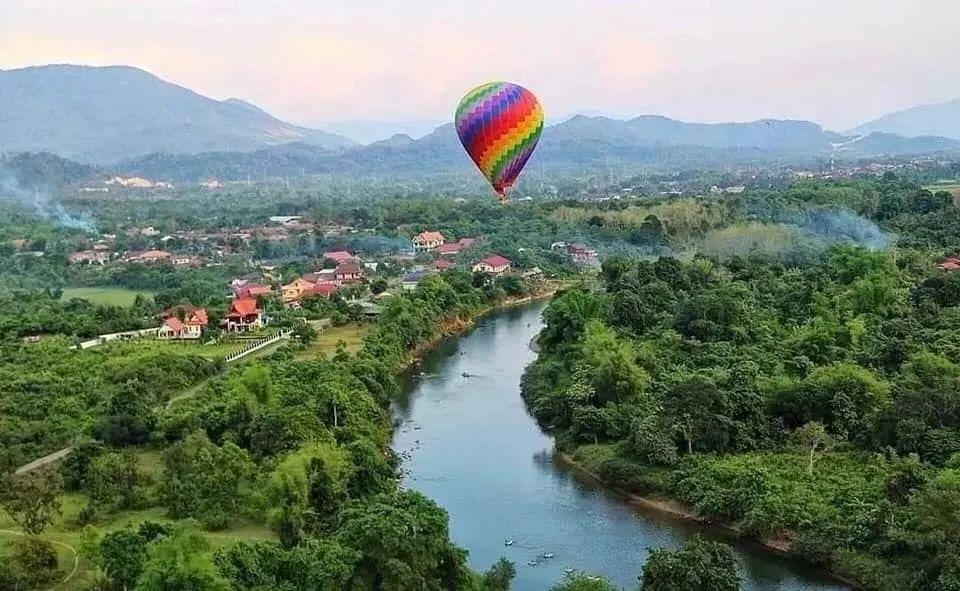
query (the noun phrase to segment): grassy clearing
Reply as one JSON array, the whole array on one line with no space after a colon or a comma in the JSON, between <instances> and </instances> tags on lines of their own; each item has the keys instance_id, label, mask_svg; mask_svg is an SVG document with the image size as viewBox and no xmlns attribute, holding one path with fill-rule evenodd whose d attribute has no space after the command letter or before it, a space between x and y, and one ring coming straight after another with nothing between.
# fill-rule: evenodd
<instances>
[{"instance_id":1,"label":"grassy clearing","mask_svg":"<svg viewBox=\"0 0 960 591\"><path fill-rule=\"evenodd\" d=\"M343 341L348 352L353 353L361 348L363 339L372 326L369 322L359 324L351 324L335 327L331 327L321 330L316 340L306 349L297 354L297 359L311 359L323 355L332 355L336 351L338 343Z\"/></svg>"},{"instance_id":2,"label":"grassy clearing","mask_svg":"<svg viewBox=\"0 0 960 591\"><path fill-rule=\"evenodd\" d=\"M88 503L84 494L71 493L63 496L63 514L39 537L68 546L56 546L61 574L60 581L74 568L74 554L70 548L80 551L83 528L77 525L77 518L81 510ZM176 523L167 517L165 509L157 505L135 510L122 511L101 515L92 525L102 532L114 531L129 526L134 526L146 520L164 523ZM262 524L240 520L227 530L203 532L210 544L210 553L239 540L277 540L273 531ZM145 448L136 452L139 459L141 471L155 482L159 479L161 470L161 453L156 450ZM56 585L55 590L76 591L86 588L94 566L81 557L77 573L66 584ZM9 551L9 545L19 537L14 533L0 531L0 555ZM20 529L0 510L0 530L15 530Z\"/></svg>"},{"instance_id":3,"label":"grassy clearing","mask_svg":"<svg viewBox=\"0 0 960 591\"><path fill-rule=\"evenodd\" d=\"M132 306L137 295L142 295L145 297L153 297L154 293L146 290L133 290L124 288L112 287L80 287L78 288L65 288L62 293L61 299L65 301L76 298L83 299L95 304L127 307Z\"/></svg>"}]
</instances>

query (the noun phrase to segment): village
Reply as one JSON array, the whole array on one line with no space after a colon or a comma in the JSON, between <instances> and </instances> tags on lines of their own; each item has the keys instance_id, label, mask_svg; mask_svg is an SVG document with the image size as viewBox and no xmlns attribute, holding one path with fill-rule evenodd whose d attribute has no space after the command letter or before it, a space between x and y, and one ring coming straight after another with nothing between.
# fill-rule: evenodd
<instances>
[{"instance_id":1,"label":"village","mask_svg":"<svg viewBox=\"0 0 960 591\"><path fill-rule=\"evenodd\" d=\"M271 251L264 243L281 251L289 245L293 251L306 242L329 244L363 244L364 230L332 223L321 224L296 215L276 215L253 227L179 230L165 233L152 226L125 228L121 234L100 234L67 256L70 267L98 269L172 268L184 270L214 268L244 269L223 285L226 310L216 315L198 302L180 302L162 310L156 317L156 332L132 331L121 338L152 336L161 341L196 342L226 338L249 339L271 334L277 321L294 318L316 324L331 308L322 302L336 302L354 321L375 319L388 299L399 292L412 290L428 276L455 270L472 273L475 284L491 283L507 277L529 282L546 278L539 266L523 266L510 259L512 254L494 251L482 236L450 236L432 228L395 241L389 250L351 250L344 246L331 248L313 256L270 257L257 255ZM553 242L545 252L581 269L599 269L598 251L579 243Z\"/></svg>"}]
</instances>

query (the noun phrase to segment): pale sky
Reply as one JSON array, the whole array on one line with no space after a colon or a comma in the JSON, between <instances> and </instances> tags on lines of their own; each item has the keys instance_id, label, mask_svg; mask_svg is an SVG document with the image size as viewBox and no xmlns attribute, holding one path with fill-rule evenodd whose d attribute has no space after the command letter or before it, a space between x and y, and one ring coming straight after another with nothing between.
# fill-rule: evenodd
<instances>
[{"instance_id":1,"label":"pale sky","mask_svg":"<svg viewBox=\"0 0 960 591\"><path fill-rule=\"evenodd\" d=\"M464 91L490 79L510 80L527 86L539 96L550 120L581 111L627 117L652 112L690 121L742 121L767 117L809 119L839 131L895 109L960 97L960 0L731 0L723 1L689 0L379 0L0 0L0 69L49 63L122 64L140 67L213 98L239 97L257 104L282 119L303 124L335 120L448 119Z\"/></svg>"}]
</instances>

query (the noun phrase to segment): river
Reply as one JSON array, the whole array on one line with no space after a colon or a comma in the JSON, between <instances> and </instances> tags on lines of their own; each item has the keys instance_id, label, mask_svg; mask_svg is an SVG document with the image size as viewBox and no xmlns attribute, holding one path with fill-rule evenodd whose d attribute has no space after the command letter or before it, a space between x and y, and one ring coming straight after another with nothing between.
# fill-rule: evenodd
<instances>
[{"instance_id":1,"label":"river","mask_svg":"<svg viewBox=\"0 0 960 591\"><path fill-rule=\"evenodd\" d=\"M677 547L697 532L719 539L724 533L640 510L554 460L552 438L542 432L526 410L518 388L523 370L535 357L528 344L541 327L540 314L545 304L540 302L487 315L469 333L442 342L424 358L420 373L410 376L392 410L398 423L394 437L394 449L404 455L405 487L423 492L449 511L452 540L469 551L470 566L483 571L502 555L515 563L518 572L512 588L516 591L544 591L563 578L565 569L572 568L602 575L627 590L635 590L648 549L660 546ZM822 574L748 544L733 541L746 590L781 591L839 591L847 588L830 582Z\"/></svg>"}]
</instances>

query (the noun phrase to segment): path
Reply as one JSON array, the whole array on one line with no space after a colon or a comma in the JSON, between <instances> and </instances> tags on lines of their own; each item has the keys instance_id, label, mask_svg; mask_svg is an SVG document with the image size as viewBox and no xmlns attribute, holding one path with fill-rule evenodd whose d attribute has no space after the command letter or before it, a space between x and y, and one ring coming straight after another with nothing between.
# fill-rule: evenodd
<instances>
[{"instance_id":1,"label":"path","mask_svg":"<svg viewBox=\"0 0 960 591\"><path fill-rule=\"evenodd\" d=\"M68 544L54 540L45 540L56 546L59 546L68 549L73 555L73 568L62 581L50 587L51 591L67 583L75 576L79 569L79 553L74 547ZM0 533L24 537L27 535L22 532L12 530L2 529Z\"/></svg>"}]
</instances>

